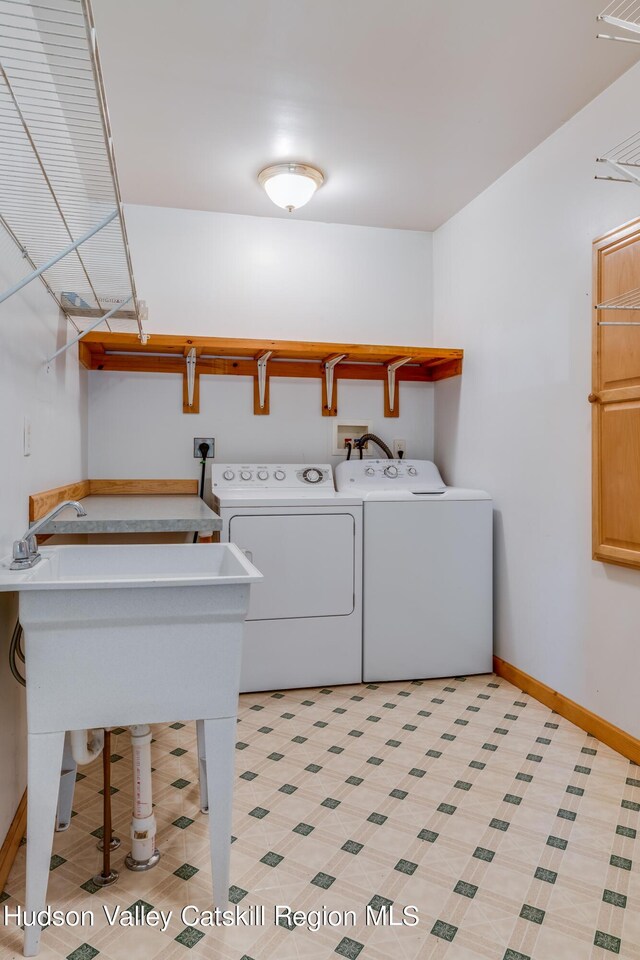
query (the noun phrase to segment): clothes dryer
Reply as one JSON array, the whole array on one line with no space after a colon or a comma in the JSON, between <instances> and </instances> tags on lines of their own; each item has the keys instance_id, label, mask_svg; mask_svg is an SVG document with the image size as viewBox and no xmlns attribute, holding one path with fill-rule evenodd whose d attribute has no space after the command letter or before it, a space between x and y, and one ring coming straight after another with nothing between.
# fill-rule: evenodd
<instances>
[{"instance_id":1,"label":"clothes dryer","mask_svg":"<svg viewBox=\"0 0 640 960\"><path fill-rule=\"evenodd\" d=\"M362 499L336 492L330 464L213 464L212 475L213 508L223 518L222 540L236 543L256 564L265 577L253 592L246 622L241 683L241 691L253 691L360 682L362 677Z\"/></svg>"}]
</instances>

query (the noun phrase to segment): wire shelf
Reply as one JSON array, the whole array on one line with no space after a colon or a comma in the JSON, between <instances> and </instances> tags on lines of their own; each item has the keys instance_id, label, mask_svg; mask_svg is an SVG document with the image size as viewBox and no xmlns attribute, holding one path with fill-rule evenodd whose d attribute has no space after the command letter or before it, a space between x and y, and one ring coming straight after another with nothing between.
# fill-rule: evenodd
<instances>
[{"instance_id":1,"label":"wire shelf","mask_svg":"<svg viewBox=\"0 0 640 960\"><path fill-rule=\"evenodd\" d=\"M596 179L629 183L640 185L640 131L633 134L598 158L597 162L608 166L612 173L606 176L596 176Z\"/></svg>"},{"instance_id":2,"label":"wire shelf","mask_svg":"<svg viewBox=\"0 0 640 960\"><path fill-rule=\"evenodd\" d=\"M640 0L613 0L596 19L600 21L629 33L640 34ZM604 34L597 34L598 38L620 42L634 43L639 44L640 40L626 35L621 36Z\"/></svg>"},{"instance_id":3,"label":"wire shelf","mask_svg":"<svg viewBox=\"0 0 640 960\"><path fill-rule=\"evenodd\" d=\"M640 287L626 292L625 294L617 296L596 305L596 309L600 310L605 309L609 310L612 309L624 310L633 309L640 309Z\"/></svg>"},{"instance_id":4,"label":"wire shelf","mask_svg":"<svg viewBox=\"0 0 640 960\"><path fill-rule=\"evenodd\" d=\"M113 219L41 274L41 280L78 331L113 310L107 329L136 330L142 338L143 306L138 302L127 238L92 13L88 0L0 0L0 220L35 271L42 267L114 213Z\"/></svg>"}]
</instances>

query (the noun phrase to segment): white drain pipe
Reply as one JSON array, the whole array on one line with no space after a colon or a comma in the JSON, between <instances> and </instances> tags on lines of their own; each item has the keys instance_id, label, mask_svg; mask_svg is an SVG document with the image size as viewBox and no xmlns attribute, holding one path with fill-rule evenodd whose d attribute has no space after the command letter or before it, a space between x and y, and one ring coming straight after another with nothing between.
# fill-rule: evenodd
<instances>
[{"instance_id":1,"label":"white drain pipe","mask_svg":"<svg viewBox=\"0 0 640 960\"><path fill-rule=\"evenodd\" d=\"M103 749L104 745L104 730L100 729L85 729L71 731L70 736L71 750L73 758L77 764L85 764L89 763L99 756Z\"/></svg>"},{"instance_id":2,"label":"white drain pipe","mask_svg":"<svg viewBox=\"0 0 640 960\"><path fill-rule=\"evenodd\" d=\"M133 811L131 827L132 847L124 862L130 870L141 871L150 869L159 861L160 854L156 847L156 821L153 813L151 763L151 731L148 724L130 726L132 750L133 776Z\"/></svg>"}]
</instances>

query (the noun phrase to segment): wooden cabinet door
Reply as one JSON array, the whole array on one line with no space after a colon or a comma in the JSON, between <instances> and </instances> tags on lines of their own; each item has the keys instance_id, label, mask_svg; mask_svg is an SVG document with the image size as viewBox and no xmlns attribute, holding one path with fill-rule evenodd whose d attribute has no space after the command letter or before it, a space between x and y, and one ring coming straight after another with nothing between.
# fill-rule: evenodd
<instances>
[{"instance_id":1,"label":"wooden cabinet door","mask_svg":"<svg viewBox=\"0 0 640 960\"><path fill-rule=\"evenodd\" d=\"M640 324L640 310L595 310L596 305L640 287L640 220L636 220L594 241L593 391L589 399L593 404L593 559L640 568L640 326L624 326L630 323ZM602 322L618 324L609 327Z\"/></svg>"}]
</instances>

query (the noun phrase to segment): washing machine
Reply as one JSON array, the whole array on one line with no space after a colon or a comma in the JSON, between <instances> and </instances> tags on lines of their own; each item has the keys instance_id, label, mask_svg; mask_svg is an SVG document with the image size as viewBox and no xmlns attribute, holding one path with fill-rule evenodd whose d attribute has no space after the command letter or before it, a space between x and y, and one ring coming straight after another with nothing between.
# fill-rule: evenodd
<instances>
[{"instance_id":1,"label":"washing machine","mask_svg":"<svg viewBox=\"0 0 640 960\"><path fill-rule=\"evenodd\" d=\"M363 678L366 682L445 677L492 671L493 634L492 589L492 500L486 492L445 486L436 465L429 461L379 460L345 460L335 468L336 486L340 493L359 496L363 502L364 551L363 626Z\"/></svg>"},{"instance_id":2,"label":"washing machine","mask_svg":"<svg viewBox=\"0 0 640 960\"><path fill-rule=\"evenodd\" d=\"M362 499L336 492L330 464L259 464L215 463L212 469L212 505L223 521L221 540L236 543L251 559L265 577L252 592L245 630L241 684L242 692L361 682L362 670Z\"/></svg>"}]
</instances>

